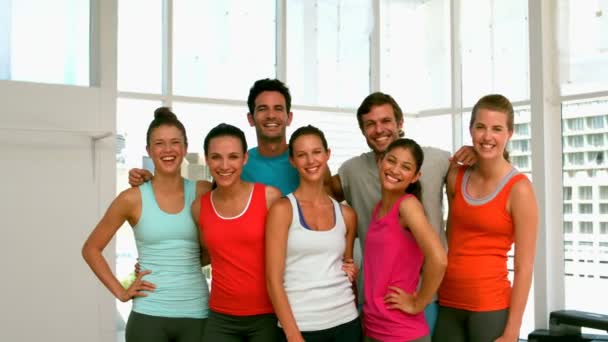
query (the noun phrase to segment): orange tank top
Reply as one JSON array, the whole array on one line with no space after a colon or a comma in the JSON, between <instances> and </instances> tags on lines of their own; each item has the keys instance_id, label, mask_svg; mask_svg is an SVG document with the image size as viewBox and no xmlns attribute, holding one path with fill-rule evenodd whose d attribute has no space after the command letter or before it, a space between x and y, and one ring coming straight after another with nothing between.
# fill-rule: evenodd
<instances>
[{"instance_id":1,"label":"orange tank top","mask_svg":"<svg viewBox=\"0 0 608 342\"><path fill-rule=\"evenodd\" d=\"M242 213L235 217L226 218L219 216L212 204L211 198L213 191L208 192L202 197L199 224L203 237L211 258L212 268L212 283L209 304L211 310L228 315L245 316L272 313L273 309L267 292L265 278L265 229L267 210L265 188L263 184L255 183L248 203Z\"/></svg>"},{"instance_id":2,"label":"orange tank top","mask_svg":"<svg viewBox=\"0 0 608 342\"><path fill-rule=\"evenodd\" d=\"M440 305L448 307L472 311L489 311L506 309L510 306L511 288L507 268L507 255L513 243L514 229L511 215L506 208L512 186L526 176L513 169L503 179L493 194L481 199L474 199L465 192L470 171L464 167L458 170L450 212L450 230L448 240L448 266L438 294Z\"/></svg>"}]
</instances>

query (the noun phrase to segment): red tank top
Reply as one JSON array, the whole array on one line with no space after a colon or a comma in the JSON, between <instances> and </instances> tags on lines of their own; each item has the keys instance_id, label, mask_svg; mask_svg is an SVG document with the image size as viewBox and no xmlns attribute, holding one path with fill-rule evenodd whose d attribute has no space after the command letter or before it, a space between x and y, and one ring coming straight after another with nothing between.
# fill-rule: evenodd
<instances>
[{"instance_id":1,"label":"red tank top","mask_svg":"<svg viewBox=\"0 0 608 342\"><path fill-rule=\"evenodd\" d=\"M507 255L513 243L514 229L511 214L505 209L512 186L526 176L513 169L502 181L494 193L483 199L465 198L466 185L465 172L466 168L462 168L458 171L450 213L450 230L448 240L448 265L439 292L439 303L443 306L473 311L487 311L500 310L510 307L511 285L508 279Z\"/></svg>"},{"instance_id":2,"label":"red tank top","mask_svg":"<svg viewBox=\"0 0 608 342\"><path fill-rule=\"evenodd\" d=\"M226 218L220 217L215 210L211 201L212 190L202 197L199 224L201 230L212 261L212 283L209 304L211 310L221 313L238 316L243 316L272 313L273 309L267 292L265 278L265 227L267 211L265 188L263 184L255 183L249 202L243 212L236 217Z\"/></svg>"}]
</instances>

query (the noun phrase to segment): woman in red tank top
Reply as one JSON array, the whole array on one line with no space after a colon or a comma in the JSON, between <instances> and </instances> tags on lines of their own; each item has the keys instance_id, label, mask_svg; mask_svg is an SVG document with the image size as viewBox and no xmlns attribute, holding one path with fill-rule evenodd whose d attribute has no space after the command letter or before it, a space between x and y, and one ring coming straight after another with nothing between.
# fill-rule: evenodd
<instances>
[{"instance_id":1,"label":"woman in red tank top","mask_svg":"<svg viewBox=\"0 0 608 342\"><path fill-rule=\"evenodd\" d=\"M278 189L258 183L252 183L241 180L242 169L247 160L247 146L244 134L238 127L221 123L209 132L204 141L205 159L215 183L215 188L196 200L192 207L194 217L198 217L201 243L205 245L211 259L212 275L211 291L209 300L210 312L204 337L204 341L275 341L279 335L276 318L266 289L264 256L266 215L269 207L282 195Z\"/></svg>"},{"instance_id":2,"label":"woman in red tank top","mask_svg":"<svg viewBox=\"0 0 608 342\"><path fill-rule=\"evenodd\" d=\"M448 267L439 292L440 311L434 341L517 341L523 314L531 285L537 235L538 213L537 203L532 185L526 176L517 172L509 162L506 146L513 133L514 115L512 104L503 95L487 95L480 99L473 108L469 128L478 163L470 167L455 167L449 171L447 181L449 212L447 228L448 244ZM508 280L507 253L515 244L514 275L512 285Z\"/></svg>"}]
</instances>

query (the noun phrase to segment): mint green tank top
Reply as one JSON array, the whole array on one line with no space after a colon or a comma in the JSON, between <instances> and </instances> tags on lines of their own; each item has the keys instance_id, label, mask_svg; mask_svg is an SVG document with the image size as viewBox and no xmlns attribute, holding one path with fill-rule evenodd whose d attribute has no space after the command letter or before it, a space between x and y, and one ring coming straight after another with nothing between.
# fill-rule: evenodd
<instances>
[{"instance_id":1,"label":"mint green tank top","mask_svg":"<svg viewBox=\"0 0 608 342\"><path fill-rule=\"evenodd\" d=\"M209 312L208 305L209 292L206 280L201 270L198 230L191 216L191 205L196 195L196 183L184 178L184 207L182 211L176 214L169 214L160 209L155 198L151 182L146 182L139 187L142 201L142 210L140 219L134 228L134 232L141 270L148 270L152 272L143 278L156 285L156 290L148 293L148 297L136 297L133 301L133 311L143 314L162 317L197 318L206 318Z\"/></svg>"}]
</instances>

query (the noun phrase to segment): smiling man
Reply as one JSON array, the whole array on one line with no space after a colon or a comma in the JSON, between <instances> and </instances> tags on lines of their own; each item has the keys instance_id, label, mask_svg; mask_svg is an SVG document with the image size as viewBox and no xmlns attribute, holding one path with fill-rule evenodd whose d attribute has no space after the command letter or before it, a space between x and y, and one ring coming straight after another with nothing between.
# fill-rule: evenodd
<instances>
[{"instance_id":1,"label":"smiling man","mask_svg":"<svg viewBox=\"0 0 608 342\"><path fill-rule=\"evenodd\" d=\"M278 79L262 79L255 82L250 91L247 102L249 110L247 117L250 125L256 128L257 146L248 150L249 158L244 167L241 177L244 181L258 182L279 188L284 196L294 191L299 183L299 176L297 171L290 163L288 157L288 146L286 136L286 128L290 125L292 118L290 92L286 85Z\"/></svg>"}]
</instances>

